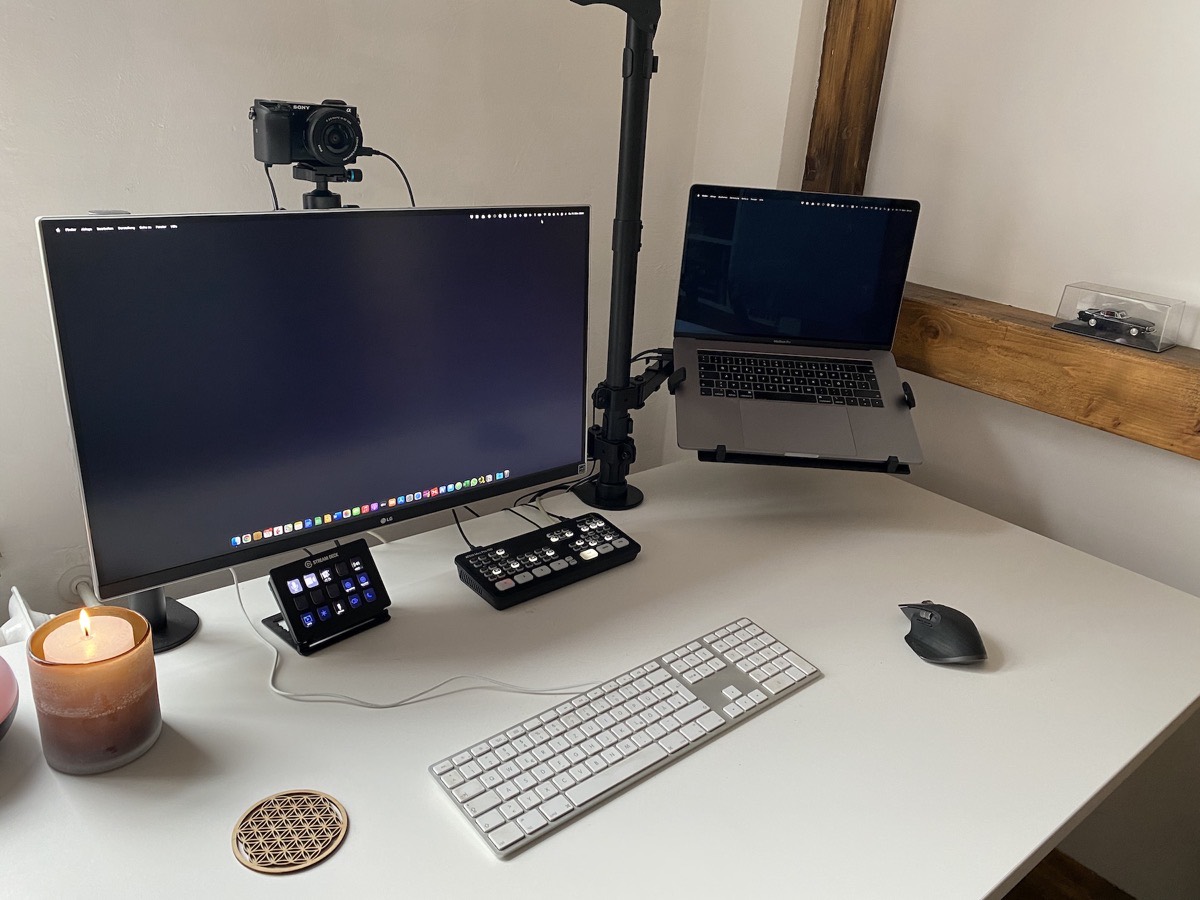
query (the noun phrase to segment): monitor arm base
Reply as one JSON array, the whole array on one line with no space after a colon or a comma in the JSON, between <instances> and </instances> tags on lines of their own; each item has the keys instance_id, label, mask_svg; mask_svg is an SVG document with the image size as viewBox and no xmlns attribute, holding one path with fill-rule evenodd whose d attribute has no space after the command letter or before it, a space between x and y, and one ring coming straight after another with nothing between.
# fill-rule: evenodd
<instances>
[{"instance_id":1,"label":"monitor arm base","mask_svg":"<svg viewBox=\"0 0 1200 900\"><path fill-rule=\"evenodd\" d=\"M672 351L664 350L661 357L650 364L642 375L633 377L625 387L614 387L605 381L593 391L592 399L596 409L605 410L605 426L593 425L588 432L588 456L600 462L600 477L576 487L573 492L585 503L595 508L610 510L630 509L640 504L644 498L642 492L628 484L626 480L631 465L636 459L636 449L632 436L633 424L628 411L642 408L649 397L666 382L671 393L680 379L676 378ZM626 433L615 438L610 436L610 414L626 422Z\"/></svg>"}]
</instances>

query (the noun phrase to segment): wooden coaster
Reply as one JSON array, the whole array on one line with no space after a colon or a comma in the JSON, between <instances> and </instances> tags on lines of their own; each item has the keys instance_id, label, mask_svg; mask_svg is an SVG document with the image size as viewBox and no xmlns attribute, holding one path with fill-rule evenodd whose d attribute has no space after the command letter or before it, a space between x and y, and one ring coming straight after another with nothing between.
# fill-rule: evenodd
<instances>
[{"instance_id":1,"label":"wooden coaster","mask_svg":"<svg viewBox=\"0 0 1200 900\"><path fill-rule=\"evenodd\" d=\"M306 790L295 790L275 794L257 803L245 812L235 828L232 839L233 852L238 861L250 869L267 874L283 874L311 867L334 853L340 846L348 830L348 816L344 807L335 799L321 792Z\"/></svg>"}]
</instances>

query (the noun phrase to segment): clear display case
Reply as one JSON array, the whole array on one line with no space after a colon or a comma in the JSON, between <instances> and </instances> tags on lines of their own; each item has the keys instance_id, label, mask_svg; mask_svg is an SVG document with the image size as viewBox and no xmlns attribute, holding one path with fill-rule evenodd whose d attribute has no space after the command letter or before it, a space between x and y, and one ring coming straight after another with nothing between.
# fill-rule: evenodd
<instances>
[{"instance_id":1,"label":"clear display case","mask_svg":"<svg viewBox=\"0 0 1200 900\"><path fill-rule=\"evenodd\" d=\"M1057 315L1060 320L1053 328L1160 353L1176 344L1185 305L1184 301L1118 288L1085 282L1066 285Z\"/></svg>"}]
</instances>

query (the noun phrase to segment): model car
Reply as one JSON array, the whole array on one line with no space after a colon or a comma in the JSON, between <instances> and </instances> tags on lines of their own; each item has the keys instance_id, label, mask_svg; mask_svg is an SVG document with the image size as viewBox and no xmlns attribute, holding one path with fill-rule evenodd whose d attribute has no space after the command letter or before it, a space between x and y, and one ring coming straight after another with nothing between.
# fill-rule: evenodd
<instances>
[{"instance_id":1,"label":"model car","mask_svg":"<svg viewBox=\"0 0 1200 900\"><path fill-rule=\"evenodd\" d=\"M1131 337L1136 337L1143 334L1154 334L1157 325L1152 321L1130 316L1127 311L1110 307L1089 308L1079 311L1078 318L1093 328L1123 333Z\"/></svg>"}]
</instances>

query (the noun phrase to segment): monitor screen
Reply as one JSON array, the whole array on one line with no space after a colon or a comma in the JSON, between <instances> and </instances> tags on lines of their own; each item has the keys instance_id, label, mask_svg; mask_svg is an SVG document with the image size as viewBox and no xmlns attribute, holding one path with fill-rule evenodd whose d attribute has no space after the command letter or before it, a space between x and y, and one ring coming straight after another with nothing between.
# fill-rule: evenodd
<instances>
[{"instance_id":1,"label":"monitor screen","mask_svg":"<svg viewBox=\"0 0 1200 900\"><path fill-rule=\"evenodd\" d=\"M676 336L699 337L716 334L744 340L785 344L889 350L898 320L920 205L909 200L703 185L693 185L690 195L675 330Z\"/></svg>"},{"instance_id":2,"label":"monitor screen","mask_svg":"<svg viewBox=\"0 0 1200 900\"><path fill-rule=\"evenodd\" d=\"M581 472L585 463L586 357L589 215L585 207L313 211L132 217L43 218L39 227L99 597L113 597Z\"/></svg>"}]
</instances>

